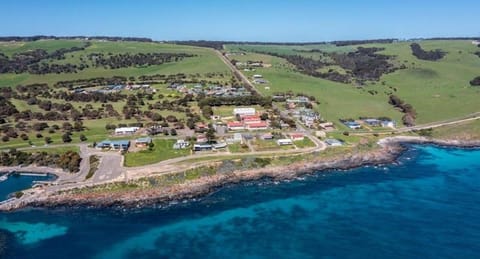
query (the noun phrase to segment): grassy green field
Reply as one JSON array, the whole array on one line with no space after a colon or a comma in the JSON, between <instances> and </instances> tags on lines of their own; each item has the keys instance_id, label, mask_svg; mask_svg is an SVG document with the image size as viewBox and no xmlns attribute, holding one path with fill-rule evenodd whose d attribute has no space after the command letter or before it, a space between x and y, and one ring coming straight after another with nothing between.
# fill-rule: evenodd
<instances>
[{"instance_id":1,"label":"grassy green field","mask_svg":"<svg viewBox=\"0 0 480 259\"><path fill-rule=\"evenodd\" d=\"M125 166L129 167L146 165L177 157L185 156L191 153L191 149L186 149L174 150L172 147L176 140L170 139L156 139L153 141L154 145L153 150L144 150L136 152L130 152L125 155Z\"/></svg>"},{"instance_id":2,"label":"grassy green field","mask_svg":"<svg viewBox=\"0 0 480 259\"><path fill-rule=\"evenodd\" d=\"M295 146L299 148L315 147L315 143L312 142L312 140L306 137L303 140L299 141L294 141Z\"/></svg>"},{"instance_id":3,"label":"grassy green field","mask_svg":"<svg viewBox=\"0 0 480 259\"><path fill-rule=\"evenodd\" d=\"M58 81L67 80L83 79L97 77L127 76L125 77L158 74L172 74L183 73L188 74L221 73L230 74L230 72L223 62L219 59L211 49L188 46L159 43L127 42L110 42L90 41L93 45L80 52L66 53L66 60L56 61L49 61L55 63L66 63L79 64L81 55L85 58L88 54L95 53L145 53L149 52L174 53L184 53L198 55L194 57L186 58L182 61L144 67L134 67L115 69L93 68L91 67L77 73L48 74L44 75L16 74L11 73L7 74L0 74L0 86L14 86L19 84L48 83L52 84ZM8 43L0 43L0 52L11 55L14 53L40 48L51 52L57 49L84 45L83 41L77 40L47 40L43 41Z\"/></svg>"},{"instance_id":4,"label":"grassy green field","mask_svg":"<svg viewBox=\"0 0 480 259\"><path fill-rule=\"evenodd\" d=\"M480 120L476 120L456 125L445 126L433 129L432 133L432 137L436 138L445 139L469 140L480 140Z\"/></svg>"},{"instance_id":5,"label":"grassy green field","mask_svg":"<svg viewBox=\"0 0 480 259\"><path fill-rule=\"evenodd\" d=\"M270 90L266 90L263 86L258 86L258 90L266 94L270 94L276 91L286 91L303 92L315 95L320 102L318 109L324 118L336 122L340 118L356 118L360 116L388 116L400 121L402 114L388 105L387 100L390 87L398 89L396 94L406 102L412 104L418 113L417 120L418 124L460 117L480 110L480 88L471 87L468 82L480 74L480 58L472 53L479 49L468 41L457 40L443 41L436 41L420 41L421 47L427 50L440 49L448 52L444 58L436 62L419 60L411 54L410 42L400 42L389 44L369 44L354 46L337 47L329 44L296 46L266 45L227 45L226 50L231 51L247 51L247 56L235 55L230 57L241 61L252 60L260 60L272 64L272 68L260 68L252 72L243 72L247 75L262 74L269 82ZM266 52L291 55L299 55L316 58L317 53L304 52L313 49L319 49L326 52L343 52L355 50L357 46L386 48L379 53L396 56L394 64L404 64L407 68L383 76L379 82L370 82L360 90L353 85L337 83L305 75L295 71L294 67L283 59L253 52ZM375 90L379 93L375 95L369 94L368 90Z\"/></svg>"}]
</instances>

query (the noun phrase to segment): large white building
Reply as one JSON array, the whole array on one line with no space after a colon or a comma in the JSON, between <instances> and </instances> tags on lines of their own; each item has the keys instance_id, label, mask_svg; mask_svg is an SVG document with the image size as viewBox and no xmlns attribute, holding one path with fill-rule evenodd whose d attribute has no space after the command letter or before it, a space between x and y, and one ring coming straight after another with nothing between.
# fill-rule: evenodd
<instances>
[{"instance_id":1,"label":"large white building","mask_svg":"<svg viewBox=\"0 0 480 259\"><path fill-rule=\"evenodd\" d=\"M255 115L256 113L255 108L234 108L233 111L233 115L236 116L237 114L241 116L244 115Z\"/></svg>"},{"instance_id":2,"label":"large white building","mask_svg":"<svg viewBox=\"0 0 480 259\"><path fill-rule=\"evenodd\" d=\"M120 128L116 128L115 130L115 134L118 135L132 134L136 132L139 128L140 127L122 127Z\"/></svg>"}]
</instances>

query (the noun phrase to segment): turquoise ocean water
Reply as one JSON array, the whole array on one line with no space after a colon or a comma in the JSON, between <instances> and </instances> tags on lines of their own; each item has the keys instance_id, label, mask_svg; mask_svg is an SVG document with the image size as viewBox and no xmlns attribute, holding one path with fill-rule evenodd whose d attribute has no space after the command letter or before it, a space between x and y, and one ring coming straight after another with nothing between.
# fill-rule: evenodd
<instances>
[{"instance_id":1,"label":"turquoise ocean water","mask_svg":"<svg viewBox=\"0 0 480 259\"><path fill-rule=\"evenodd\" d=\"M411 146L402 156L397 164L374 167L370 166L347 171L324 171L289 182L274 182L266 180L229 186L198 200L178 203L167 207L132 209L94 209L80 208L32 209L0 214L0 257L11 258L236 258L480 258L480 150L445 148L430 146Z\"/></svg>"}]
</instances>

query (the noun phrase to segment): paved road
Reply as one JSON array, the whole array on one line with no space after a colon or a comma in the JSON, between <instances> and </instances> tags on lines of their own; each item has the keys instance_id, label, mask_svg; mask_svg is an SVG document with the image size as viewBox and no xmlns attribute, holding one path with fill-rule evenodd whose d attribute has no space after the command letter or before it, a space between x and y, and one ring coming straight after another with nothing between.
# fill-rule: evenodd
<instances>
[{"instance_id":1,"label":"paved road","mask_svg":"<svg viewBox=\"0 0 480 259\"><path fill-rule=\"evenodd\" d=\"M368 132L352 132L349 134L354 135L370 135L375 134L386 135L394 133L404 133L409 132L413 130L419 130L423 129L436 128L444 126L454 125L476 120L480 119L480 113L474 113L464 116L466 117L436 122L430 123L409 127L405 127L397 129L392 130Z\"/></svg>"},{"instance_id":2,"label":"paved road","mask_svg":"<svg viewBox=\"0 0 480 259\"><path fill-rule=\"evenodd\" d=\"M261 95L261 94L255 86L255 85L250 82L248 78L235 67L228 59L228 58L223 55L221 51L217 50L215 50L215 52L219 57L230 69L237 78L238 79L245 84L246 84L252 88L252 90Z\"/></svg>"}]
</instances>

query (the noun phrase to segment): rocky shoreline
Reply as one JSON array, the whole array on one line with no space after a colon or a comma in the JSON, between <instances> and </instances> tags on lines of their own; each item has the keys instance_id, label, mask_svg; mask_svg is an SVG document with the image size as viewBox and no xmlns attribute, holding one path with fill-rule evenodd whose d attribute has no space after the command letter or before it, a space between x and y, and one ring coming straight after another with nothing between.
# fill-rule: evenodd
<instances>
[{"instance_id":1,"label":"rocky shoreline","mask_svg":"<svg viewBox=\"0 0 480 259\"><path fill-rule=\"evenodd\" d=\"M317 171L334 169L339 170L346 170L367 165L377 165L393 163L402 153L405 149L404 144L429 144L452 147L471 148L480 146L480 141L434 140L421 137L392 137L381 139L378 143L380 147L372 150L355 153L346 153L339 156L317 159L307 162L296 162L286 166L276 166L240 171L235 171L230 173L208 176L163 188L137 189L118 192L105 191L101 192L81 193L67 192L42 195L31 201L20 203L13 207L6 207L1 209L12 210L27 207L73 207L77 206L98 207L138 207L156 204L167 204L171 202L191 199L203 196L213 192L224 186L246 181L253 181L267 178L275 180L288 180Z\"/></svg>"}]
</instances>

